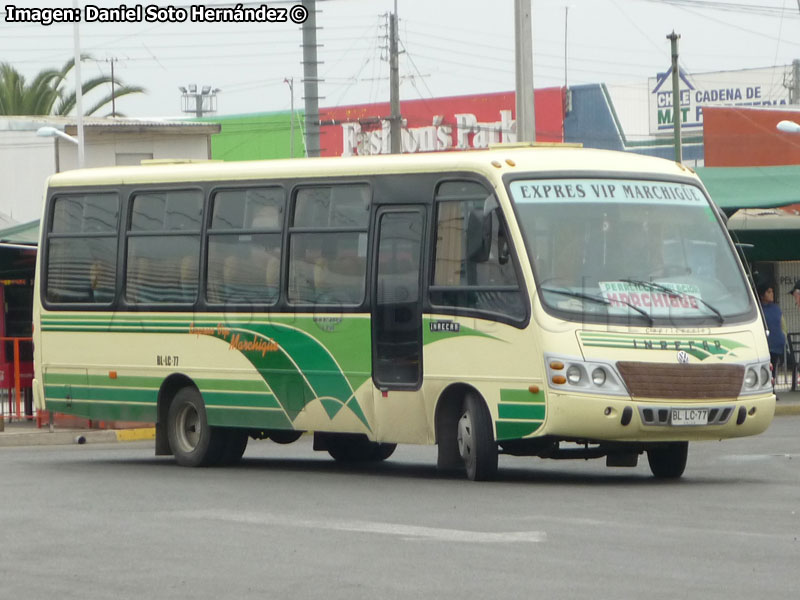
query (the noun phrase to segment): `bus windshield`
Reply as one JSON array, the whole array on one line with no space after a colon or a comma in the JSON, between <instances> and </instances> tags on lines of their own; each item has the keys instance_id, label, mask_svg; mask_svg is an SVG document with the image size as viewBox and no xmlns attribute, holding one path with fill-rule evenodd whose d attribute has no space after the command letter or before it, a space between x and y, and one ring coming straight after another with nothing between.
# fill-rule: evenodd
<instances>
[{"instance_id":1,"label":"bus windshield","mask_svg":"<svg viewBox=\"0 0 800 600\"><path fill-rule=\"evenodd\" d=\"M544 306L567 319L627 323L643 320L650 325L663 318L674 324L710 321L720 324L753 311L747 285L730 244L709 201L697 186L660 180L576 179L527 179L512 181L509 186L519 217Z\"/></svg>"}]
</instances>

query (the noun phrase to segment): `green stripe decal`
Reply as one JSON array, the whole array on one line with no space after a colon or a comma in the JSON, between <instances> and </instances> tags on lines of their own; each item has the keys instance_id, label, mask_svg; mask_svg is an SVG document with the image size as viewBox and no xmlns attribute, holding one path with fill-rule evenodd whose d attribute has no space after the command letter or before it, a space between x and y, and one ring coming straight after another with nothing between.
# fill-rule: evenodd
<instances>
[{"instance_id":1,"label":"green stripe decal","mask_svg":"<svg viewBox=\"0 0 800 600\"><path fill-rule=\"evenodd\" d=\"M303 331L279 324L251 324L248 329L235 328L228 331L215 330L214 337L230 342L230 349L237 350L244 355L265 379L292 422L307 404L324 396L339 401L322 403L329 417L333 419L342 407L348 407L369 430L367 419L357 402L350 402L354 397L354 391L341 369L327 349L315 338Z\"/></svg>"},{"instance_id":2,"label":"green stripe decal","mask_svg":"<svg viewBox=\"0 0 800 600\"><path fill-rule=\"evenodd\" d=\"M150 390L123 388L111 388L71 385L49 385L45 384L45 396L49 398L72 399L99 400L117 402L155 404L157 400L157 390Z\"/></svg>"},{"instance_id":3,"label":"green stripe decal","mask_svg":"<svg viewBox=\"0 0 800 600\"><path fill-rule=\"evenodd\" d=\"M528 390L502 389L501 392L501 402L504 403L508 402L521 403L544 403L544 396L542 391L540 389L537 393L533 393Z\"/></svg>"},{"instance_id":4,"label":"green stripe decal","mask_svg":"<svg viewBox=\"0 0 800 600\"><path fill-rule=\"evenodd\" d=\"M42 332L95 332L185 334L195 337L208 336L227 342L229 351L240 352L258 372L263 381L195 380L205 398L211 390L221 392L212 402L220 401L232 387L236 392L264 392L256 397L243 400L240 395L226 400L224 404L272 407L277 404L285 413L290 425L310 402L319 400L331 420L343 409L352 413L367 429L372 430L353 391L371 376L371 350L363 341L370 339L369 318L347 318L323 327L312 317L288 316L282 324L275 315L266 316L270 321L259 321L254 316L230 317L212 316L187 318L180 315L149 315L145 318L128 314L66 315L43 315ZM120 376L113 386L158 389L162 380L155 377L144 378ZM47 384L86 385L88 377L74 374L65 375L51 374L46 379ZM109 379L104 376L89 376L89 386L101 385L109 386Z\"/></svg>"},{"instance_id":5,"label":"green stripe decal","mask_svg":"<svg viewBox=\"0 0 800 600\"><path fill-rule=\"evenodd\" d=\"M99 400L73 399L62 399L47 397L46 401L48 410L70 414L94 420L138 421L142 422L153 423L157 420L156 407L155 403L140 404Z\"/></svg>"},{"instance_id":6,"label":"green stripe decal","mask_svg":"<svg viewBox=\"0 0 800 600\"><path fill-rule=\"evenodd\" d=\"M684 351L702 361L712 357L736 356L736 349L746 347L746 345L731 339L706 336L667 336L651 335L633 336L629 334L622 334L618 335L598 332L579 332L582 344L587 347L631 349L646 351L650 350L673 351Z\"/></svg>"},{"instance_id":7,"label":"green stripe decal","mask_svg":"<svg viewBox=\"0 0 800 600\"><path fill-rule=\"evenodd\" d=\"M546 407L543 390L533 393L526 389L501 389L498 407L498 418L495 424L496 440L502 440L519 439L535 433L542 425L546 415Z\"/></svg>"},{"instance_id":8,"label":"green stripe decal","mask_svg":"<svg viewBox=\"0 0 800 600\"><path fill-rule=\"evenodd\" d=\"M506 440L523 438L534 433L541 427L541 423L513 422L506 422L498 421L496 424L496 434L498 440Z\"/></svg>"},{"instance_id":9,"label":"green stripe decal","mask_svg":"<svg viewBox=\"0 0 800 600\"><path fill-rule=\"evenodd\" d=\"M545 413L545 407L543 404L539 405L523 405L501 404L498 407L498 419L525 420L536 420L540 421L544 419Z\"/></svg>"}]
</instances>

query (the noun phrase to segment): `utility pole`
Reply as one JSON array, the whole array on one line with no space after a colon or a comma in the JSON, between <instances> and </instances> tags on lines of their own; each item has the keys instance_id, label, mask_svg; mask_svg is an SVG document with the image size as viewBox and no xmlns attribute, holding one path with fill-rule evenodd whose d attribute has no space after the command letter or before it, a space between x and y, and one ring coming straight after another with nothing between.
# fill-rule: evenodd
<instances>
[{"instance_id":1,"label":"utility pole","mask_svg":"<svg viewBox=\"0 0 800 600\"><path fill-rule=\"evenodd\" d=\"M294 158L294 113L295 115L294 106L293 76L289 78L285 78L284 81L289 86L291 99L290 97L290 158Z\"/></svg>"},{"instance_id":2,"label":"utility pole","mask_svg":"<svg viewBox=\"0 0 800 600\"><path fill-rule=\"evenodd\" d=\"M792 85L790 89L790 104L800 104L800 59L794 59L792 65ZM800 0L798 0L799 4Z\"/></svg>"},{"instance_id":3,"label":"utility pole","mask_svg":"<svg viewBox=\"0 0 800 600\"><path fill-rule=\"evenodd\" d=\"M85 145L83 111L83 97L81 69L80 35L79 30L79 21L75 21L73 31L74 59L74 67L73 67L75 79L76 99L77 135L78 139L78 167L82 169L85 165ZM78 0L73 0L73 6L76 11L78 10Z\"/></svg>"},{"instance_id":4,"label":"utility pole","mask_svg":"<svg viewBox=\"0 0 800 600\"><path fill-rule=\"evenodd\" d=\"M389 15L389 46L390 80L390 145L391 153L396 154L402 153L402 137L399 84L399 63L398 30L397 0L394 1L394 12Z\"/></svg>"},{"instance_id":5,"label":"utility pole","mask_svg":"<svg viewBox=\"0 0 800 600\"><path fill-rule=\"evenodd\" d=\"M516 126L518 142L535 142L535 117L534 104L532 22L531 11L531 0L515 0L515 35L516 57L515 63L516 71Z\"/></svg>"},{"instance_id":6,"label":"utility pole","mask_svg":"<svg viewBox=\"0 0 800 600\"><path fill-rule=\"evenodd\" d=\"M107 60L107 62L110 62L111 68L111 82L112 92L111 96L112 106L112 112L111 116L116 117L115 99L115 81L114 64L118 59L113 57Z\"/></svg>"},{"instance_id":7,"label":"utility pole","mask_svg":"<svg viewBox=\"0 0 800 600\"><path fill-rule=\"evenodd\" d=\"M675 162L682 163L681 132L681 128L682 116L680 102L680 92L679 87L680 79L678 61L678 41L681 36L673 32L666 37L671 41L672 74L673 100L673 120L674 140Z\"/></svg>"},{"instance_id":8,"label":"utility pole","mask_svg":"<svg viewBox=\"0 0 800 600\"><path fill-rule=\"evenodd\" d=\"M320 157L320 143L319 86L317 49L316 0L303 0L302 4L306 8L308 16L302 27L303 48L304 88L305 116L306 146L306 153L308 157Z\"/></svg>"}]
</instances>

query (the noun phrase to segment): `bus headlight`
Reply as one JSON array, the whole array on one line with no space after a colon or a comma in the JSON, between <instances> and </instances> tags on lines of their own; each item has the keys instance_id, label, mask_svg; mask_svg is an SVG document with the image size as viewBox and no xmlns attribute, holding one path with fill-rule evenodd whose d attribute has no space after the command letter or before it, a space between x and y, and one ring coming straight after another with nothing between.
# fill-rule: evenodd
<instances>
[{"instance_id":1,"label":"bus headlight","mask_svg":"<svg viewBox=\"0 0 800 600\"><path fill-rule=\"evenodd\" d=\"M606 372L602 367L598 367L592 371L592 382L597 386L602 386L606 381Z\"/></svg>"},{"instance_id":2,"label":"bus headlight","mask_svg":"<svg viewBox=\"0 0 800 600\"><path fill-rule=\"evenodd\" d=\"M740 395L747 395L767 393L773 391L772 382L772 375L769 361L763 361L759 363L746 365Z\"/></svg>"},{"instance_id":3,"label":"bus headlight","mask_svg":"<svg viewBox=\"0 0 800 600\"><path fill-rule=\"evenodd\" d=\"M761 366L761 379L760 383L762 387L767 385L770 381L771 377L770 372L765 366Z\"/></svg>"},{"instance_id":4,"label":"bus headlight","mask_svg":"<svg viewBox=\"0 0 800 600\"><path fill-rule=\"evenodd\" d=\"M597 361L586 361L581 358L546 354L544 358L547 375L547 380L551 389L567 392L579 392L608 395L629 396L627 389L613 363Z\"/></svg>"},{"instance_id":5,"label":"bus headlight","mask_svg":"<svg viewBox=\"0 0 800 600\"><path fill-rule=\"evenodd\" d=\"M758 376L754 368L748 368L745 375L744 382L746 388L751 388L755 387L758 382Z\"/></svg>"},{"instance_id":6,"label":"bus headlight","mask_svg":"<svg viewBox=\"0 0 800 600\"><path fill-rule=\"evenodd\" d=\"M578 366L574 365L569 366L566 372L567 381L572 385L576 385L580 384L582 377L582 371Z\"/></svg>"}]
</instances>

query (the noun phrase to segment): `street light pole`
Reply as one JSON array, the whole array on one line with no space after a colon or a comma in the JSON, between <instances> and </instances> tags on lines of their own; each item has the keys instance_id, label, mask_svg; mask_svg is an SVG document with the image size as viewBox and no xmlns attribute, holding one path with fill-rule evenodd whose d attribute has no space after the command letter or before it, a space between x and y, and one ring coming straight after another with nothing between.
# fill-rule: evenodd
<instances>
[{"instance_id":1,"label":"street light pole","mask_svg":"<svg viewBox=\"0 0 800 600\"><path fill-rule=\"evenodd\" d=\"M78 160L78 167L82 169L85 165L85 154L83 113L82 90L81 63L79 32L79 22L77 19L74 24L74 69L75 77L76 101ZM78 13L78 0L73 0L73 6Z\"/></svg>"},{"instance_id":2,"label":"street light pole","mask_svg":"<svg viewBox=\"0 0 800 600\"><path fill-rule=\"evenodd\" d=\"M79 138L71 136L63 131L51 126L44 126L37 129L36 135L40 137L58 137L80 146L80 142Z\"/></svg>"},{"instance_id":3,"label":"street light pole","mask_svg":"<svg viewBox=\"0 0 800 600\"><path fill-rule=\"evenodd\" d=\"M781 120L775 127L780 131L786 133L800 133L800 124L792 121L786 120Z\"/></svg>"}]
</instances>

